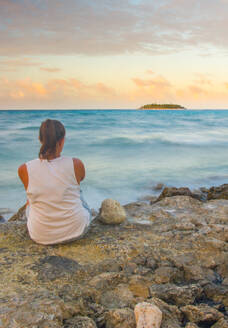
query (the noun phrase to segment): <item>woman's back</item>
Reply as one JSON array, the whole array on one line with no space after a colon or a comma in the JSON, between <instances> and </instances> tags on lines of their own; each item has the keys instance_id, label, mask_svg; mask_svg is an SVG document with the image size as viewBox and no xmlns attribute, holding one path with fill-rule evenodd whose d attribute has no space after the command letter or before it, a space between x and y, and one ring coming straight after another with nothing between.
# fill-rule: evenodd
<instances>
[{"instance_id":1,"label":"woman's back","mask_svg":"<svg viewBox=\"0 0 228 328\"><path fill-rule=\"evenodd\" d=\"M31 238L35 241L42 244L53 244L72 239L80 236L89 224L89 213L83 206L80 197L80 187L76 179L75 174L73 159L69 157L60 157L51 160L43 159L36 159L26 163L28 175L28 181L27 195L29 202L28 215L28 228Z\"/></svg>"}]
</instances>

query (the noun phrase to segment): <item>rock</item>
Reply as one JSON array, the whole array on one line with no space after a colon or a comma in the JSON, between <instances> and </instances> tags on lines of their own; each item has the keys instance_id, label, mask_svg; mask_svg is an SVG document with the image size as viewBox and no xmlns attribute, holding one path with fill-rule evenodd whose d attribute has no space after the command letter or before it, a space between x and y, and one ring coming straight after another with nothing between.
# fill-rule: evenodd
<instances>
[{"instance_id":1,"label":"rock","mask_svg":"<svg viewBox=\"0 0 228 328\"><path fill-rule=\"evenodd\" d=\"M99 216L100 221L105 224L119 224L125 221L126 217L126 213L124 209L120 204L118 201L110 199L106 199L102 202L100 211Z\"/></svg>"},{"instance_id":2,"label":"rock","mask_svg":"<svg viewBox=\"0 0 228 328\"><path fill-rule=\"evenodd\" d=\"M149 302L155 305L161 310L162 314L162 328L181 328L182 326L183 318L184 320L183 315L176 305L170 305L163 301L158 298L154 297L151 299L146 301Z\"/></svg>"},{"instance_id":3,"label":"rock","mask_svg":"<svg viewBox=\"0 0 228 328\"><path fill-rule=\"evenodd\" d=\"M144 278L145 277L135 275L134 276L130 278L129 283L129 288L133 295L133 296L138 297L143 297L141 298L146 299L150 296L148 284L149 285L148 281Z\"/></svg>"},{"instance_id":4,"label":"rock","mask_svg":"<svg viewBox=\"0 0 228 328\"><path fill-rule=\"evenodd\" d=\"M0 223L4 223L5 221L4 217L1 215L0 216Z\"/></svg>"},{"instance_id":5,"label":"rock","mask_svg":"<svg viewBox=\"0 0 228 328\"><path fill-rule=\"evenodd\" d=\"M163 183L157 183L153 188L154 191L158 191L162 190L165 186Z\"/></svg>"},{"instance_id":6,"label":"rock","mask_svg":"<svg viewBox=\"0 0 228 328\"><path fill-rule=\"evenodd\" d=\"M190 323L190 322L186 324L185 328L198 328L198 326L194 323Z\"/></svg>"},{"instance_id":7,"label":"rock","mask_svg":"<svg viewBox=\"0 0 228 328\"><path fill-rule=\"evenodd\" d=\"M27 221L26 214L26 204L22 206L8 221L20 221L25 222Z\"/></svg>"},{"instance_id":8,"label":"rock","mask_svg":"<svg viewBox=\"0 0 228 328\"><path fill-rule=\"evenodd\" d=\"M97 328L97 326L93 320L91 318L83 316L76 316L72 318L65 321L63 327L64 328Z\"/></svg>"},{"instance_id":9,"label":"rock","mask_svg":"<svg viewBox=\"0 0 228 328\"><path fill-rule=\"evenodd\" d=\"M175 304L179 306L182 306L188 304L193 304L195 301L195 299L200 297L203 291L202 287L194 284L190 285L181 286L177 286L173 284L166 284L158 285L160 284L155 284L150 287L150 296L159 298L168 303Z\"/></svg>"},{"instance_id":10,"label":"rock","mask_svg":"<svg viewBox=\"0 0 228 328\"><path fill-rule=\"evenodd\" d=\"M149 303L143 302L138 304L137 304L134 311L137 325L137 328L152 328L150 327L158 328L160 327L162 319L162 313L158 307Z\"/></svg>"},{"instance_id":11,"label":"rock","mask_svg":"<svg viewBox=\"0 0 228 328\"><path fill-rule=\"evenodd\" d=\"M190 189L185 187L178 188L174 187L165 187L162 192L158 198L157 197L157 202L161 200L166 197L181 196L187 196L201 200L201 195L197 193L192 193Z\"/></svg>"},{"instance_id":12,"label":"rock","mask_svg":"<svg viewBox=\"0 0 228 328\"><path fill-rule=\"evenodd\" d=\"M183 280L183 274L176 268L168 266L162 266L155 270L154 275L154 279L155 283L160 284L172 282L177 282Z\"/></svg>"},{"instance_id":13,"label":"rock","mask_svg":"<svg viewBox=\"0 0 228 328\"><path fill-rule=\"evenodd\" d=\"M189 305L182 307L181 306L181 311L184 313L189 321L197 323L202 323L206 324L207 323L209 327L220 319L224 317L222 313L215 309L205 304L201 304L197 306L193 305Z\"/></svg>"},{"instance_id":14,"label":"rock","mask_svg":"<svg viewBox=\"0 0 228 328\"><path fill-rule=\"evenodd\" d=\"M98 220L94 221L88 233L81 239L65 245L46 246L35 244L29 237L25 221L12 221L0 225L0 324L1 328L17 327L54 328L68 326L80 316L94 321L98 328L107 327L108 324L121 327L125 324L133 325L133 321L120 319L127 317L138 303L146 302L157 306L162 312L162 328L179 328L187 326L210 327L214 325L220 328L226 324L228 308L228 286L227 282L228 272L228 200L218 199L202 202L189 196L172 196L150 205L144 202L136 202L125 206L128 218L123 224L110 226L103 224Z\"/></svg>"},{"instance_id":15,"label":"rock","mask_svg":"<svg viewBox=\"0 0 228 328\"><path fill-rule=\"evenodd\" d=\"M221 319L217 321L214 325L211 326L211 328L228 328L228 320L226 320L223 318L221 318Z\"/></svg>"},{"instance_id":16,"label":"rock","mask_svg":"<svg viewBox=\"0 0 228 328\"><path fill-rule=\"evenodd\" d=\"M133 310L132 310L129 308L126 308L122 309L115 309L108 311L108 313L106 315L106 328L135 328L136 326L134 314Z\"/></svg>"},{"instance_id":17,"label":"rock","mask_svg":"<svg viewBox=\"0 0 228 328\"><path fill-rule=\"evenodd\" d=\"M141 201L137 201L137 202L130 203L123 206L126 212L128 217L137 217L146 216L150 215L152 209L150 205L146 203Z\"/></svg>"},{"instance_id":18,"label":"rock","mask_svg":"<svg viewBox=\"0 0 228 328\"><path fill-rule=\"evenodd\" d=\"M223 184L223 185L216 187L211 187L208 192L208 196L207 198L208 200L215 199L228 199L228 184Z\"/></svg>"},{"instance_id":19,"label":"rock","mask_svg":"<svg viewBox=\"0 0 228 328\"><path fill-rule=\"evenodd\" d=\"M100 303L100 304L109 308L110 309L121 308L130 307L133 303L134 305L134 298L133 294L128 286L123 284L120 284L115 288L111 290L105 291L99 296L95 300Z\"/></svg>"}]
</instances>

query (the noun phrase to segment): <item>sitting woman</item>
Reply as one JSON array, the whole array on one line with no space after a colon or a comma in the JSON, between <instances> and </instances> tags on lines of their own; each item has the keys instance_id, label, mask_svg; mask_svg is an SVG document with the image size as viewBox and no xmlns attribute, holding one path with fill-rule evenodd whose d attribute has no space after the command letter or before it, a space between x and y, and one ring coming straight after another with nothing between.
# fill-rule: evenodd
<instances>
[{"instance_id":1,"label":"sitting woman","mask_svg":"<svg viewBox=\"0 0 228 328\"><path fill-rule=\"evenodd\" d=\"M79 159L70 157L60 156L64 146L65 134L65 129L62 123L56 120L48 119L41 124L39 134L39 139L41 143L39 158L30 161L20 166L18 170L18 174L24 185L27 194L28 204L26 211L27 215L27 225L30 236L36 243L47 245L55 244L74 240L84 235L91 221L91 212L88 206L82 198L80 190L80 182L85 178L85 169L83 164Z\"/></svg>"}]
</instances>

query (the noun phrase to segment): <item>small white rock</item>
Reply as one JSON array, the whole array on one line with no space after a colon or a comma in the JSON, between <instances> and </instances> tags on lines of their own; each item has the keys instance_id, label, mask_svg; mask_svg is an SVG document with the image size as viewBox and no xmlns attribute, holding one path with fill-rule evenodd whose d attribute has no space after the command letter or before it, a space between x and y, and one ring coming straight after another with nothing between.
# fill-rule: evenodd
<instances>
[{"instance_id":1,"label":"small white rock","mask_svg":"<svg viewBox=\"0 0 228 328\"><path fill-rule=\"evenodd\" d=\"M161 323L162 319L162 313L158 307L152 304L145 302L143 302L136 305L134 310L137 326L137 328L160 328Z\"/></svg>"},{"instance_id":2,"label":"small white rock","mask_svg":"<svg viewBox=\"0 0 228 328\"><path fill-rule=\"evenodd\" d=\"M100 221L104 223L105 224L119 224L126 220L126 214L125 210L120 204L118 201L111 199L106 199L102 202L100 211L99 216Z\"/></svg>"}]
</instances>

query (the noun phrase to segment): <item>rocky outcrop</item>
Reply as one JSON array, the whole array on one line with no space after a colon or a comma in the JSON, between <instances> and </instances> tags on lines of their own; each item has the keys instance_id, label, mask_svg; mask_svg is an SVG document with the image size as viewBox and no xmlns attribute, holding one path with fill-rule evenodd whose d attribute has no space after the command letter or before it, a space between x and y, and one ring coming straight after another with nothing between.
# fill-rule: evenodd
<instances>
[{"instance_id":1,"label":"rocky outcrop","mask_svg":"<svg viewBox=\"0 0 228 328\"><path fill-rule=\"evenodd\" d=\"M223 185L216 187L211 187L208 191L208 195L207 199L209 200L214 199L228 199L228 184L223 184Z\"/></svg>"},{"instance_id":2,"label":"rocky outcrop","mask_svg":"<svg viewBox=\"0 0 228 328\"><path fill-rule=\"evenodd\" d=\"M156 201L157 202L161 200L166 197L181 196L188 196L202 201L206 200L207 195L202 191L201 190L193 192L188 188L186 187L182 187L178 188L174 187L165 187L162 192L159 196Z\"/></svg>"},{"instance_id":3,"label":"rocky outcrop","mask_svg":"<svg viewBox=\"0 0 228 328\"><path fill-rule=\"evenodd\" d=\"M180 196L164 197L153 205L139 202L126 205L125 209L127 217L123 224L113 225L105 225L98 220L93 221L90 230L84 238L65 245L45 246L35 244L28 236L26 224L23 220L13 221L0 225L0 270L1 274L0 287L0 327L5 328L15 327L20 328L68 327L115 328L135 328L134 308L138 304L144 302L157 306L162 312L161 328L190 328L205 327L222 328L227 327L228 307L228 200L220 199L203 202L190 196Z\"/></svg>"}]
</instances>

